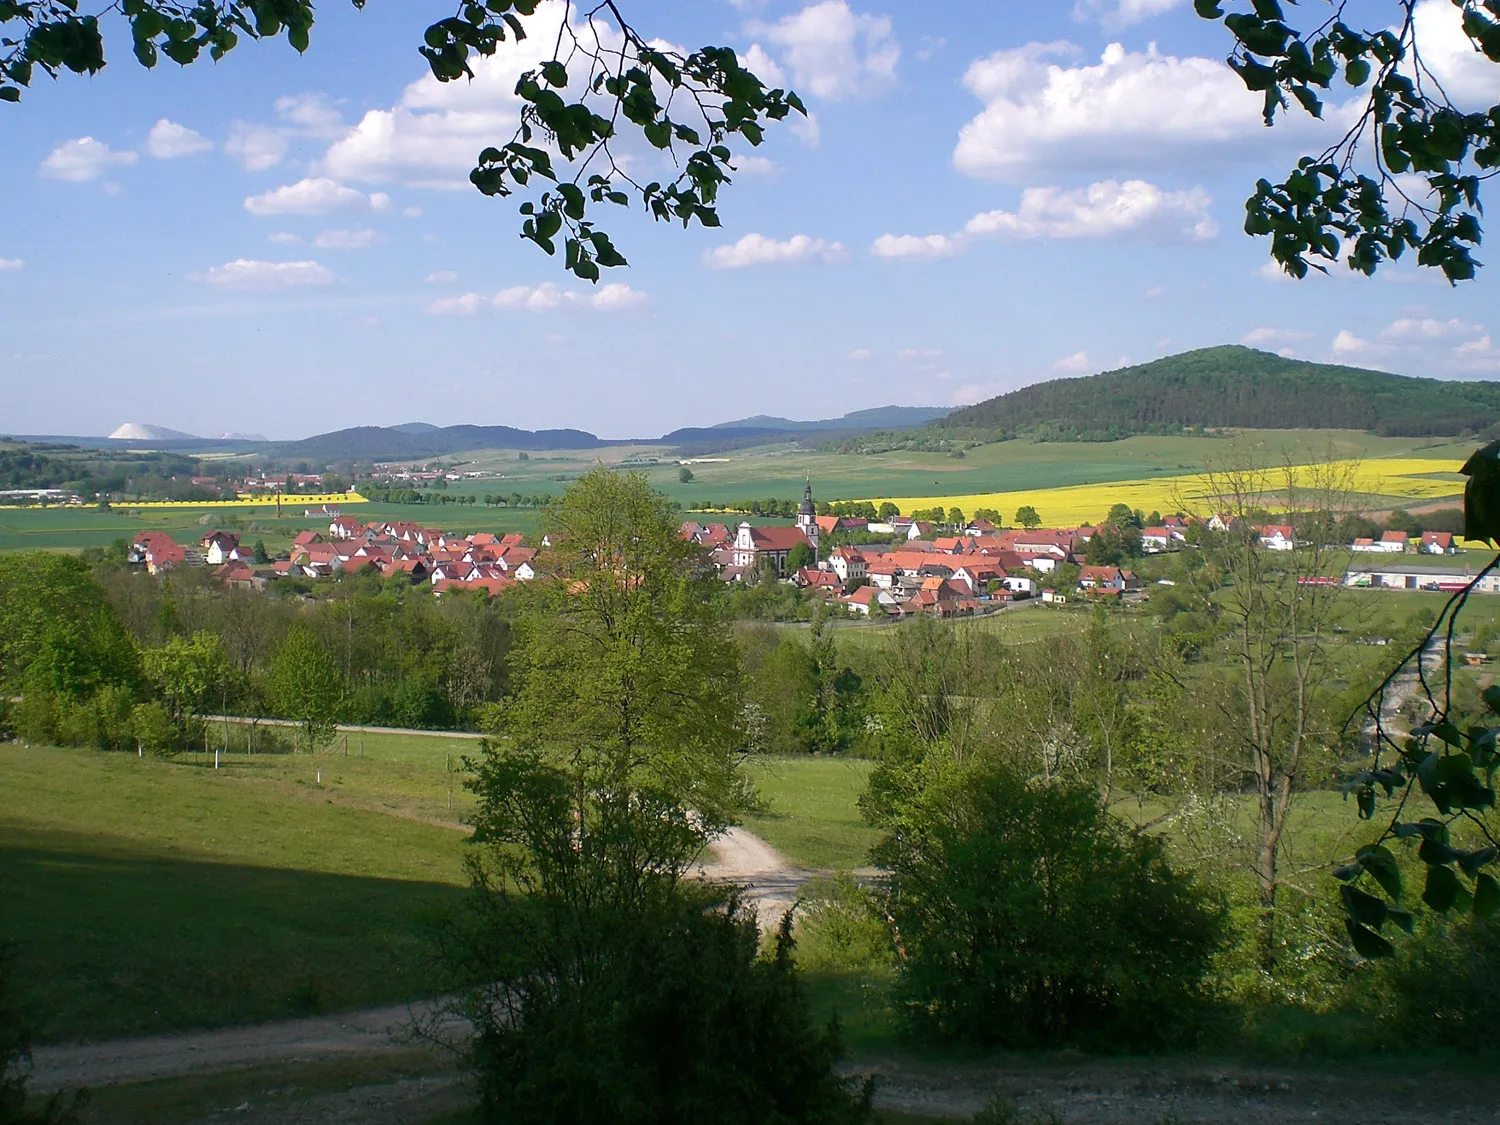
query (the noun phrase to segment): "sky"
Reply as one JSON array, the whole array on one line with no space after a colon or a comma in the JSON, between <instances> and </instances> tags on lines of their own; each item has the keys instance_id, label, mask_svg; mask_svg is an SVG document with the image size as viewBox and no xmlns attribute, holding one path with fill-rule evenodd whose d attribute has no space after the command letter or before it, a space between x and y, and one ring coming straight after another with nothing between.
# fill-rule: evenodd
<instances>
[{"instance_id":1,"label":"sky","mask_svg":"<svg viewBox=\"0 0 1500 1125\"><path fill-rule=\"evenodd\" d=\"M1500 378L1500 312L1492 269L1459 288L1405 263L1370 280L1346 272L1294 283L1268 264L1267 244L1241 233L1244 201L1261 175L1275 180L1332 137L1351 91L1335 91L1326 126L1294 114L1273 129L1224 63L1228 33L1194 16L1189 0L815 0L630 0L623 10L645 36L683 47L729 44L766 80L796 89L811 112L742 151L715 230L651 223L636 210L603 216L629 265L588 286L518 236L517 200L485 199L465 179L480 148L510 140L516 124L515 76L551 50L545 33L478 63L475 81L438 85L417 52L426 25L453 12L451 0L370 0L365 10L325 0L305 56L281 42L244 43L222 62L140 69L108 16L110 66L94 78L39 79L19 105L0 105L0 433L98 435L131 421L197 433L254 432L284 440L351 426L409 422L581 428L609 438L644 437L760 413L817 419L884 404L961 406L1044 379L1093 373L1197 347L1240 342L1294 356L1442 378ZM1500 69L1469 52L1448 0L1421 0L1426 57L1456 101L1476 107L1500 100ZM633 172L667 174L641 145L624 150ZM563 0L543 0L534 27L557 28ZM1360 13L1376 19L1395 5L1369 0Z\"/></svg>"}]
</instances>

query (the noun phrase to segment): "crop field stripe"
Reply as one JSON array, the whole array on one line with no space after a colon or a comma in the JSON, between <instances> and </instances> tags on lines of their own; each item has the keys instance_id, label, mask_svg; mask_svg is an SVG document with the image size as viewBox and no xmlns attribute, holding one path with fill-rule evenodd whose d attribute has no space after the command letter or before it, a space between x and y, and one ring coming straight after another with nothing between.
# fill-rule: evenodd
<instances>
[{"instance_id":1,"label":"crop field stripe","mask_svg":"<svg viewBox=\"0 0 1500 1125\"><path fill-rule=\"evenodd\" d=\"M936 506L958 506L968 514L980 507L993 508L1007 517L1022 505L1033 505L1046 523L1071 524L1102 519L1112 505L1121 502L1141 511L1171 511L1183 506L1212 506L1213 499L1204 473L1041 489L979 494L873 498L872 503L894 502L904 512ZM1352 484L1363 495L1404 501L1437 499L1457 494L1459 461L1425 458L1394 458L1357 462ZM1276 492L1281 469L1265 469L1267 492ZM1296 466L1297 470L1309 470L1312 466ZM1444 480L1435 474L1450 475Z\"/></svg>"}]
</instances>

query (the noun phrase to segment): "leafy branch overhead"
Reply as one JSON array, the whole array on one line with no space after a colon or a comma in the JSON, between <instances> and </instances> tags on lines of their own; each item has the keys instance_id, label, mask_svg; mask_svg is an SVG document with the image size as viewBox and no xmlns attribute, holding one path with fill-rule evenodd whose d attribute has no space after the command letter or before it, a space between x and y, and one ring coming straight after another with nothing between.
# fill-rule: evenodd
<instances>
[{"instance_id":1,"label":"leafy branch overhead","mask_svg":"<svg viewBox=\"0 0 1500 1125\"><path fill-rule=\"evenodd\" d=\"M1413 250L1420 265L1440 269L1450 282L1472 279L1479 264L1472 255L1482 241L1480 184L1500 171L1500 104L1473 113L1455 105L1421 55L1416 23L1417 0L1398 0L1399 25L1374 31L1359 31L1344 20L1348 0L1336 0L1324 21L1306 32L1290 25L1281 0L1249 0L1248 9L1225 13L1222 0L1193 0L1199 17L1222 22L1236 40L1228 62L1250 90L1263 94L1266 125L1293 103L1320 120L1336 82L1366 94L1364 103L1340 140L1318 156L1304 156L1282 183L1261 179L1247 203L1246 233L1271 238L1271 254L1291 276L1300 278L1346 251L1348 267L1370 275L1383 263ZM1452 0L1475 52L1500 63L1500 0ZM1412 190L1411 177L1425 181L1425 189Z\"/></svg>"},{"instance_id":2,"label":"leafy branch overhead","mask_svg":"<svg viewBox=\"0 0 1500 1125\"><path fill-rule=\"evenodd\" d=\"M582 279L598 281L601 269L627 264L609 237L591 217L591 205L629 206L633 195L653 219L717 227L717 195L734 170L730 143L737 138L759 146L769 123L806 110L795 92L767 88L727 47L709 46L687 55L648 43L625 19L613 0L601 2L574 18L571 0L566 1L551 58L521 75L514 92L523 102L519 127L509 142L483 149L469 178L484 195L505 197L536 182L546 190L521 203L522 236L554 256L561 239L567 269ZM154 67L162 55L185 66L206 52L217 62L241 40L284 37L299 53L307 48L314 19L313 0L119 0L115 6L130 24L135 56L144 67ZM104 34L97 14L80 14L78 0L0 0L0 101L17 102L38 71L55 78L64 71L92 75L106 66ZM447 82L473 78L472 60L494 55L502 43L523 41L541 0L465 0L455 14L428 27L420 51L437 80ZM670 180L641 180L626 172L619 146L637 136L672 159L678 171Z\"/></svg>"}]
</instances>

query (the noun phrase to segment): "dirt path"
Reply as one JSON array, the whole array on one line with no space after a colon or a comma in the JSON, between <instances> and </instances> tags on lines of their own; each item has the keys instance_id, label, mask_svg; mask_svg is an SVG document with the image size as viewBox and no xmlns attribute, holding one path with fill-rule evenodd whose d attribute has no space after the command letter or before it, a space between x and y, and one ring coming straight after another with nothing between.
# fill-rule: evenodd
<instances>
[{"instance_id":1,"label":"dirt path","mask_svg":"<svg viewBox=\"0 0 1500 1125\"><path fill-rule=\"evenodd\" d=\"M84 1044L41 1047L35 1051L34 1085L40 1090L93 1087L249 1067L408 1049L403 1038L415 1020L425 1021L436 1009L436 1001L266 1024ZM713 845L711 859L700 868L705 878L735 882L748 888L747 898L755 906L763 926L777 925L783 912L795 903L799 889L813 873L797 868L752 833L736 827ZM455 1024L442 1029L462 1036L463 1026Z\"/></svg>"}]
</instances>

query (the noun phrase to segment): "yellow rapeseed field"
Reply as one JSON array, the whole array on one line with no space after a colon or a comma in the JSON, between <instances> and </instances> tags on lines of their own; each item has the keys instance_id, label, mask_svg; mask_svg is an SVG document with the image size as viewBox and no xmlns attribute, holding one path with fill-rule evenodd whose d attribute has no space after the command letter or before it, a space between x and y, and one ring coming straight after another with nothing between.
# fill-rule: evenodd
<instances>
[{"instance_id":1,"label":"yellow rapeseed field","mask_svg":"<svg viewBox=\"0 0 1500 1125\"><path fill-rule=\"evenodd\" d=\"M173 501L151 502L122 502L116 506L123 508L161 510L174 509L213 509L276 508L276 499L274 495L253 495L245 494L232 501ZM368 503L367 499L356 493L336 494L282 494L281 500L282 509Z\"/></svg>"},{"instance_id":2,"label":"yellow rapeseed field","mask_svg":"<svg viewBox=\"0 0 1500 1125\"><path fill-rule=\"evenodd\" d=\"M994 509L1010 522L1019 507L1033 506L1046 526L1072 526L1102 520L1114 504L1122 503L1141 511L1208 513L1216 506L1212 488L1203 475L1176 476L1007 492L938 496L876 498L877 505L889 499L904 513L937 506L961 508L968 515L981 508ZM1348 470L1351 490L1365 496L1415 502L1460 495L1464 478L1457 475L1462 462L1446 459L1416 458L1392 458L1340 463L1334 468ZM1274 468L1265 471L1264 488L1269 495L1286 484L1286 469ZM1313 467L1296 467L1298 483L1306 483Z\"/></svg>"}]
</instances>

